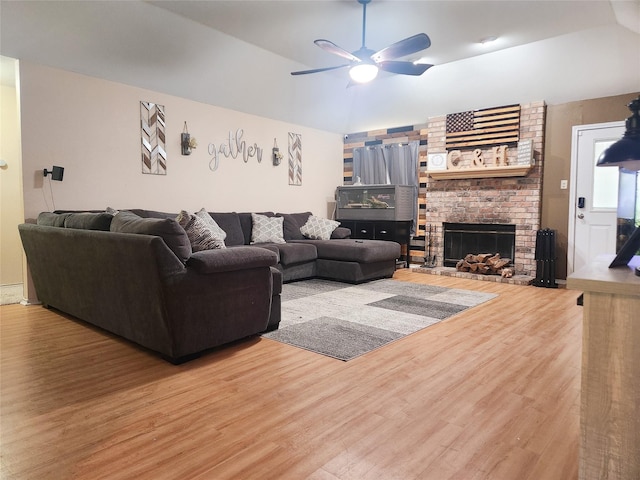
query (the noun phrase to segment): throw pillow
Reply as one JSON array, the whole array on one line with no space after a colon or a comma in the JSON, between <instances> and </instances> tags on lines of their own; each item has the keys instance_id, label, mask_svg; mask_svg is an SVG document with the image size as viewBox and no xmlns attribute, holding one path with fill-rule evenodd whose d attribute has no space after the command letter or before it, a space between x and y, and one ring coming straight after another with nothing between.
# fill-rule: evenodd
<instances>
[{"instance_id":1,"label":"throw pillow","mask_svg":"<svg viewBox=\"0 0 640 480\"><path fill-rule=\"evenodd\" d=\"M302 213L296 213L290 214L276 213L276 216L280 216L284 218L284 224L283 228L285 241L298 240L302 240L305 238L300 231L300 227L305 224L308 219L312 214L311 212L304 212Z\"/></svg>"},{"instance_id":2,"label":"throw pillow","mask_svg":"<svg viewBox=\"0 0 640 480\"><path fill-rule=\"evenodd\" d=\"M190 214L183 210L175 219L184 229L190 241L193 252L206 250L226 248L223 239L209 228L208 224L201 218L195 215Z\"/></svg>"},{"instance_id":3,"label":"throw pillow","mask_svg":"<svg viewBox=\"0 0 640 480\"><path fill-rule=\"evenodd\" d=\"M212 212L210 214L214 220L226 233L225 244L228 248L230 246L245 245L245 237L238 213L234 212L224 212L220 213Z\"/></svg>"},{"instance_id":4,"label":"throw pillow","mask_svg":"<svg viewBox=\"0 0 640 480\"><path fill-rule=\"evenodd\" d=\"M68 213L63 213L59 214L48 212L43 212L38 215L36 223L39 225L60 227L64 227L64 223L66 218L72 214Z\"/></svg>"},{"instance_id":5,"label":"throw pillow","mask_svg":"<svg viewBox=\"0 0 640 480\"><path fill-rule=\"evenodd\" d=\"M225 240L227 235L225 231L220 227L207 211L203 208L194 214L204 221L212 231L216 237L220 238L221 240Z\"/></svg>"},{"instance_id":6,"label":"throw pillow","mask_svg":"<svg viewBox=\"0 0 640 480\"><path fill-rule=\"evenodd\" d=\"M329 240L333 231L341 224L339 222L314 216L312 215L300 229L301 233L307 238L319 240Z\"/></svg>"},{"instance_id":7,"label":"throw pillow","mask_svg":"<svg viewBox=\"0 0 640 480\"><path fill-rule=\"evenodd\" d=\"M129 211L121 211L113 217L110 228L112 232L143 234L156 236L160 236L168 247L172 250L179 259L184 262L191 256L192 250L189 239L184 230L174 219L143 218Z\"/></svg>"},{"instance_id":8,"label":"throw pillow","mask_svg":"<svg viewBox=\"0 0 640 480\"><path fill-rule=\"evenodd\" d=\"M94 230L109 231L112 220L114 216L107 213L77 212L79 213L72 213L65 218L64 223L65 228L77 229Z\"/></svg>"},{"instance_id":9,"label":"throw pillow","mask_svg":"<svg viewBox=\"0 0 640 480\"><path fill-rule=\"evenodd\" d=\"M251 212L252 222L251 244L262 243L285 243L283 235L283 217L269 217Z\"/></svg>"}]
</instances>

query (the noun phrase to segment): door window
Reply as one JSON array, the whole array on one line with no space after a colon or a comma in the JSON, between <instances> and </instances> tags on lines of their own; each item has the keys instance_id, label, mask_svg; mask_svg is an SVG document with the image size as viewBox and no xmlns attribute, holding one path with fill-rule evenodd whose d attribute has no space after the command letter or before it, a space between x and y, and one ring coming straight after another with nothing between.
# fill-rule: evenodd
<instances>
[{"instance_id":1,"label":"door window","mask_svg":"<svg viewBox=\"0 0 640 480\"><path fill-rule=\"evenodd\" d=\"M618 201L618 192L619 172L617 167L597 167L596 164L600 154L614 142L614 140L597 140L594 142L593 179L593 189L592 196L593 200L592 207L595 210L599 210L616 209Z\"/></svg>"}]
</instances>

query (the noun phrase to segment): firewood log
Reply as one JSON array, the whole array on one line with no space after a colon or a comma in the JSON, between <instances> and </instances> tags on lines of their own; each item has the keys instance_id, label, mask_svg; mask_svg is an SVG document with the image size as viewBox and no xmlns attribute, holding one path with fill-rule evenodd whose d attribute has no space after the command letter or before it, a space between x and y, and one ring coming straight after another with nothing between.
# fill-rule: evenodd
<instances>
[{"instance_id":1,"label":"firewood log","mask_svg":"<svg viewBox=\"0 0 640 480\"><path fill-rule=\"evenodd\" d=\"M500 255L501 254L497 253L496 254L487 259L486 262L487 264L492 265L499 260L500 260Z\"/></svg>"},{"instance_id":2,"label":"firewood log","mask_svg":"<svg viewBox=\"0 0 640 480\"><path fill-rule=\"evenodd\" d=\"M485 264L478 264L478 273L484 274L488 274L490 271L490 267L489 267Z\"/></svg>"},{"instance_id":3,"label":"firewood log","mask_svg":"<svg viewBox=\"0 0 640 480\"><path fill-rule=\"evenodd\" d=\"M510 278L513 276L514 272L515 271L511 268L503 268L501 271L501 276L505 278Z\"/></svg>"},{"instance_id":4,"label":"firewood log","mask_svg":"<svg viewBox=\"0 0 640 480\"><path fill-rule=\"evenodd\" d=\"M493 254L487 253L485 254L479 254L476 256L478 263L487 263L487 260L493 256Z\"/></svg>"},{"instance_id":5,"label":"firewood log","mask_svg":"<svg viewBox=\"0 0 640 480\"><path fill-rule=\"evenodd\" d=\"M500 269L507 266L510 262L510 260L508 259L501 259L497 261L492 265L497 269L495 270Z\"/></svg>"}]
</instances>

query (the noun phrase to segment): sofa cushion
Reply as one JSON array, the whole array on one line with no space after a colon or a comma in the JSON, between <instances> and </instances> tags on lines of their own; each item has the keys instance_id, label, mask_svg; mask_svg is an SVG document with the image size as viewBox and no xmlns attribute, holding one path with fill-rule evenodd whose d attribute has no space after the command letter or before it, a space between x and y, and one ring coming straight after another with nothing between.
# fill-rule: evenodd
<instances>
[{"instance_id":1,"label":"sofa cushion","mask_svg":"<svg viewBox=\"0 0 640 480\"><path fill-rule=\"evenodd\" d=\"M268 248L270 249L276 247L279 253L279 263L284 266L315 261L317 258L317 250L314 245L296 242L294 243L281 243L259 244L260 247Z\"/></svg>"},{"instance_id":2,"label":"sofa cushion","mask_svg":"<svg viewBox=\"0 0 640 480\"><path fill-rule=\"evenodd\" d=\"M307 238L321 240L329 240L333 231L341 224L339 222L318 217L311 215L305 224L300 228L300 232Z\"/></svg>"},{"instance_id":3,"label":"sofa cushion","mask_svg":"<svg viewBox=\"0 0 640 480\"><path fill-rule=\"evenodd\" d=\"M153 235L162 237L165 243L181 261L185 262L191 255L192 251L189 239L185 231L178 223L175 219L147 218L142 218L132 212L126 211L121 211L112 219L110 230L114 232Z\"/></svg>"},{"instance_id":4,"label":"sofa cushion","mask_svg":"<svg viewBox=\"0 0 640 480\"><path fill-rule=\"evenodd\" d=\"M64 223L65 228L81 229L88 230L94 230L109 231L112 220L114 217L113 215L105 212L101 213L94 213L84 212L82 213L71 213L65 218Z\"/></svg>"},{"instance_id":5,"label":"sofa cushion","mask_svg":"<svg viewBox=\"0 0 640 480\"><path fill-rule=\"evenodd\" d=\"M301 241L288 243L257 243L255 247L265 248L278 254L278 263L283 266L294 265L298 263L313 262L318 258L318 252L315 246Z\"/></svg>"},{"instance_id":6,"label":"sofa cushion","mask_svg":"<svg viewBox=\"0 0 640 480\"><path fill-rule=\"evenodd\" d=\"M193 253L194 252L205 250L225 248L225 244L219 233L212 230L207 222L200 217L189 213L183 210L176 218L178 222L184 229L189 239Z\"/></svg>"},{"instance_id":7,"label":"sofa cushion","mask_svg":"<svg viewBox=\"0 0 640 480\"><path fill-rule=\"evenodd\" d=\"M351 230L349 228L343 227L339 226L341 227L338 227L333 231L331 235L331 239L342 239L349 238L351 234Z\"/></svg>"},{"instance_id":8,"label":"sofa cushion","mask_svg":"<svg viewBox=\"0 0 640 480\"><path fill-rule=\"evenodd\" d=\"M224 213L210 212L209 214L216 223L225 231L226 235L225 242L226 246L230 246L245 245L245 238L241 224L239 214L235 212Z\"/></svg>"},{"instance_id":9,"label":"sofa cushion","mask_svg":"<svg viewBox=\"0 0 640 480\"><path fill-rule=\"evenodd\" d=\"M399 244L395 242L379 240L334 239L330 240L308 240L294 241L294 243L306 243L314 245L317 250L318 259L324 259L363 263L370 263L399 258L401 254L401 249Z\"/></svg>"},{"instance_id":10,"label":"sofa cushion","mask_svg":"<svg viewBox=\"0 0 640 480\"><path fill-rule=\"evenodd\" d=\"M277 263L280 263L280 251L278 247L278 246L283 244L274 244L262 243L264 244L255 245L255 246L260 248L264 248L273 252L277 255ZM241 248L245 246L240 246L236 248Z\"/></svg>"},{"instance_id":11,"label":"sofa cushion","mask_svg":"<svg viewBox=\"0 0 640 480\"><path fill-rule=\"evenodd\" d=\"M206 210L203 208L194 214L204 221L214 234L217 237L223 240L226 238L226 232L220 227Z\"/></svg>"},{"instance_id":12,"label":"sofa cushion","mask_svg":"<svg viewBox=\"0 0 640 480\"><path fill-rule=\"evenodd\" d=\"M312 214L311 212L305 212L301 213L296 213L290 214L276 213L276 216L280 216L284 218L283 228L285 241L296 240L301 240L305 238L303 234L300 232L300 228L304 225Z\"/></svg>"},{"instance_id":13,"label":"sofa cushion","mask_svg":"<svg viewBox=\"0 0 640 480\"><path fill-rule=\"evenodd\" d=\"M61 213L41 212L38 216L36 221L37 225L50 226L60 227L64 227L64 222L66 218L71 214L69 213Z\"/></svg>"},{"instance_id":14,"label":"sofa cushion","mask_svg":"<svg viewBox=\"0 0 640 480\"><path fill-rule=\"evenodd\" d=\"M153 218L166 219L168 218L175 219L177 213L170 213L151 210L137 209L129 209L129 211L143 218Z\"/></svg>"},{"instance_id":15,"label":"sofa cushion","mask_svg":"<svg viewBox=\"0 0 640 480\"><path fill-rule=\"evenodd\" d=\"M251 213L252 223L251 244L264 243L285 243L283 235L283 223L284 219L281 217L269 217L259 214Z\"/></svg>"}]
</instances>

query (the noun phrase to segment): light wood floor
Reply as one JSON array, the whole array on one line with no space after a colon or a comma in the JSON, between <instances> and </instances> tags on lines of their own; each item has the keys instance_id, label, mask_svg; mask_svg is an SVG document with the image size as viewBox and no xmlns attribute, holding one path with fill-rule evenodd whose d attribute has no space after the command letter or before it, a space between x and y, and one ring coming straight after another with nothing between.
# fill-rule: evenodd
<instances>
[{"instance_id":1,"label":"light wood floor","mask_svg":"<svg viewBox=\"0 0 640 480\"><path fill-rule=\"evenodd\" d=\"M498 293L499 298L346 363L266 339L254 338L211 353L177 367L129 343L43 307L12 305L1 307L1 479L225 479L412 480L577 480L581 330L581 307L576 306L577 291L516 286L419 274L400 270L395 278L407 281Z\"/></svg>"}]
</instances>

